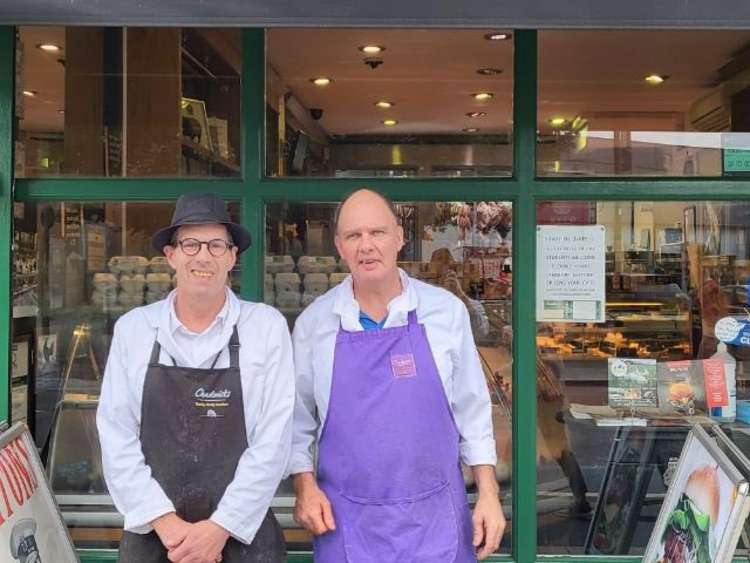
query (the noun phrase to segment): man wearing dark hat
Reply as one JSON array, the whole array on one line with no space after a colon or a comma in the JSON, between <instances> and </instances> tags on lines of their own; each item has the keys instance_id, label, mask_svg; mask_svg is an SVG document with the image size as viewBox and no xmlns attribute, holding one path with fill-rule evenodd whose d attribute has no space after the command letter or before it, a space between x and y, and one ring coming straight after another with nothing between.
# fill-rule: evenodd
<instances>
[{"instance_id":1,"label":"man wearing dark hat","mask_svg":"<svg viewBox=\"0 0 750 563\"><path fill-rule=\"evenodd\" d=\"M212 194L188 194L179 199L170 225L154 234L153 246L164 254L176 274L176 289L164 300L129 311L116 322L97 415L105 476L114 504L124 516L124 532L120 549L120 563L176 562L187 563L281 562L286 560L282 533L269 507L290 456L294 384L291 343L285 318L270 306L239 300L226 285L238 255L250 245L250 235L243 227L230 221L224 201Z\"/></svg>"}]
</instances>

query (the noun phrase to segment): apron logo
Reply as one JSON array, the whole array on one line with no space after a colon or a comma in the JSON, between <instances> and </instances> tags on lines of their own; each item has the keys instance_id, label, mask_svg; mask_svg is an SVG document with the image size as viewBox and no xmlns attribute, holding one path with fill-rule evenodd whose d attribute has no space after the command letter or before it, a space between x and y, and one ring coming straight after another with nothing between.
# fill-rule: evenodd
<instances>
[{"instance_id":1,"label":"apron logo","mask_svg":"<svg viewBox=\"0 0 750 563\"><path fill-rule=\"evenodd\" d=\"M208 402L219 401L225 401L231 397L231 390L226 389L219 391L215 390L207 391L203 388L199 388L195 393L195 398L203 400Z\"/></svg>"},{"instance_id":2,"label":"apron logo","mask_svg":"<svg viewBox=\"0 0 750 563\"><path fill-rule=\"evenodd\" d=\"M413 354L400 354L398 355L391 355L391 366L394 377L399 378L416 377L416 368Z\"/></svg>"},{"instance_id":3,"label":"apron logo","mask_svg":"<svg viewBox=\"0 0 750 563\"><path fill-rule=\"evenodd\" d=\"M229 407L229 400L232 393L229 389L207 391L203 388L200 388L193 393L196 400L194 404L196 408L203 409L207 409L204 414L199 415L205 418L220 418L224 415L216 413L218 409L223 409Z\"/></svg>"}]
</instances>

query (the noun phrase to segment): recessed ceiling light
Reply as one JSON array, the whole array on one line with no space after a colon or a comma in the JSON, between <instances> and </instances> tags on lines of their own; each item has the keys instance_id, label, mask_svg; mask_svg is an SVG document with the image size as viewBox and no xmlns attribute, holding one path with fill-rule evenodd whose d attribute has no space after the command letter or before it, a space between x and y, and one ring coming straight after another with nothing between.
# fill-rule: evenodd
<instances>
[{"instance_id":1,"label":"recessed ceiling light","mask_svg":"<svg viewBox=\"0 0 750 563\"><path fill-rule=\"evenodd\" d=\"M648 83L652 85L660 85L669 77L665 75L654 74L650 74L643 78Z\"/></svg>"},{"instance_id":2,"label":"recessed ceiling light","mask_svg":"<svg viewBox=\"0 0 750 563\"><path fill-rule=\"evenodd\" d=\"M23 90L23 95L29 97L33 97L37 96L38 92L37 91L29 90Z\"/></svg>"},{"instance_id":3,"label":"recessed ceiling light","mask_svg":"<svg viewBox=\"0 0 750 563\"><path fill-rule=\"evenodd\" d=\"M475 133L479 131L479 129L477 128L466 128L462 129L462 132L469 133Z\"/></svg>"},{"instance_id":4,"label":"recessed ceiling light","mask_svg":"<svg viewBox=\"0 0 750 563\"><path fill-rule=\"evenodd\" d=\"M59 109L58 112L58 114L63 115L65 114L65 109Z\"/></svg>"},{"instance_id":5,"label":"recessed ceiling light","mask_svg":"<svg viewBox=\"0 0 750 563\"><path fill-rule=\"evenodd\" d=\"M562 117L554 117L550 119L549 118L549 123L554 127L559 127L565 124L566 123L566 119Z\"/></svg>"},{"instance_id":6,"label":"recessed ceiling light","mask_svg":"<svg viewBox=\"0 0 750 563\"><path fill-rule=\"evenodd\" d=\"M367 45L359 47L359 50L367 54L377 54L385 50L385 47L377 45Z\"/></svg>"},{"instance_id":7,"label":"recessed ceiling light","mask_svg":"<svg viewBox=\"0 0 750 563\"><path fill-rule=\"evenodd\" d=\"M502 73L502 69L497 68L493 67L485 67L481 68L479 68L476 72L481 75L487 76L498 75Z\"/></svg>"},{"instance_id":8,"label":"recessed ceiling light","mask_svg":"<svg viewBox=\"0 0 750 563\"><path fill-rule=\"evenodd\" d=\"M398 121L394 119L384 119L382 123L387 126L394 126L398 124Z\"/></svg>"},{"instance_id":9,"label":"recessed ceiling light","mask_svg":"<svg viewBox=\"0 0 750 563\"><path fill-rule=\"evenodd\" d=\"M328 77L314 77L316 78L311 78L310 80L313 84L317 86L322 87L329 85L332 81L332 79Z\"/></svg>"},{"instance_id":10,"label":"recessed ceiling light","mask_svg":"<svg viewBox=\"0 0 750 563\"><path fill-rule=\"evenodd\" d=\"M385 100L378 100L374 105L379 108L384 109L392 108L395 104L392 102Z\"/></svg>"},{"instance_id":11,"label":"recessed ceiling light","mask_svg":"<svg viewBox=\"0 0 750 563\"><path fill-rule=\"evenodd\" d=\"M498 32L494 32L492 33L488 33L484 35L484 39L491 41L502 41L510 39L511 35L510 33Z\"/></svg>"},{"instance_id":12,"label":"recessed ceiling light","mask_svg":"<svg viewBox=\"0 0 750 563\"><path fill-rule=\"evenodd\" d=\"M487 115L486 112L477 111L473 111L465 114L467 117L474 118L483 117Z\"/></svg>"},{"instance_id":13,"label":"recessed ceiling light","mask_svg":"<svg viewBox=\"0 0 750 563\"><path fill-rule=\"evenodd\" d=\"M59 52L61 49L61 47L57 45L53 44L38 44L37 47L38 48L44 51L49 52Z\"/></svg>"},{"instance_id":14,"label":"recessed ceiling light","mask_svg":"<svg viewBox=\"0 0 750 563\"><path fill-rule=\"evenodd\" d=\"M486 101L490 99L494 96L494 94L490 92L478 92L478 93L471 94L473 98L479 101Z\"/></svg>"}]
</instances>

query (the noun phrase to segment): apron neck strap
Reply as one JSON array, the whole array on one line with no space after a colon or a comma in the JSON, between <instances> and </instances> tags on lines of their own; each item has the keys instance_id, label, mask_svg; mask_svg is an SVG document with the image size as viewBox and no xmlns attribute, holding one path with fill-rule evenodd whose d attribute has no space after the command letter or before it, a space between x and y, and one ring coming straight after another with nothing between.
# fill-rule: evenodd
<instances>
[{"instance_id":1,"label":"apron neck strap","mask_svg":"<svg viewBox=\"0 0 750 563\"><path fill-rule=\"evenodd\" d=\"M235 323L233 329L232 335L229 342L230 364L230 368L239 368L239 353L240 343L238 333L237 325ZM216 362L217 357L214 361L214 365Z\"/></svg>"},{"instance_id":2,"label":"apron neck strap","mask_svg":"<svg viewBox=\"0 0 750 563\"><path fill-rule=\"evenodd\" d=\"M416 309L414 309L408 312L408 325L412 326L416 326L418 323Z\"/></svg>"},{"instance_id":3,"label":"apron neck strap","mask_svg":"<svg viewBox=\"0 0 750 563\"><path fill-rule=\"evenodd\" d=\"M159 360L161 351L161 346L158 340L158 330L157 335L155 339L150 358L149 365L159 364ZM177 365L175 359L171 355L167 353L172 362L172 365L175 366Z\"/></svg>"}]
</instances>

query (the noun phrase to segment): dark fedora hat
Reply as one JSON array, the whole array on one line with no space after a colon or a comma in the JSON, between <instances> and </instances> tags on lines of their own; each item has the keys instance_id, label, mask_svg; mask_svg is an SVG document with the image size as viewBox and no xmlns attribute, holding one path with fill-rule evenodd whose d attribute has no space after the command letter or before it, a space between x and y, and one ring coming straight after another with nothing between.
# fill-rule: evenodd
<instances>
[{"instance_id":1,"label":"dark fedora hat","mask_svg":"<svg viewBox=\"0 0 750 563\"><path fill-rule=\"evenodd\" d=\"M177 201L175 209L170 225L157 231L152 238L152 246L161 253L164 246L171 244L174 233L180 226L210 224L223 224L228 230L233 242L237 246L240 253L247 249L251 243L251 237L248 231L242 226L236 223L232 222L223 199L211 193L190 193L180 197Z\"/></svg>"}]
</instances>

